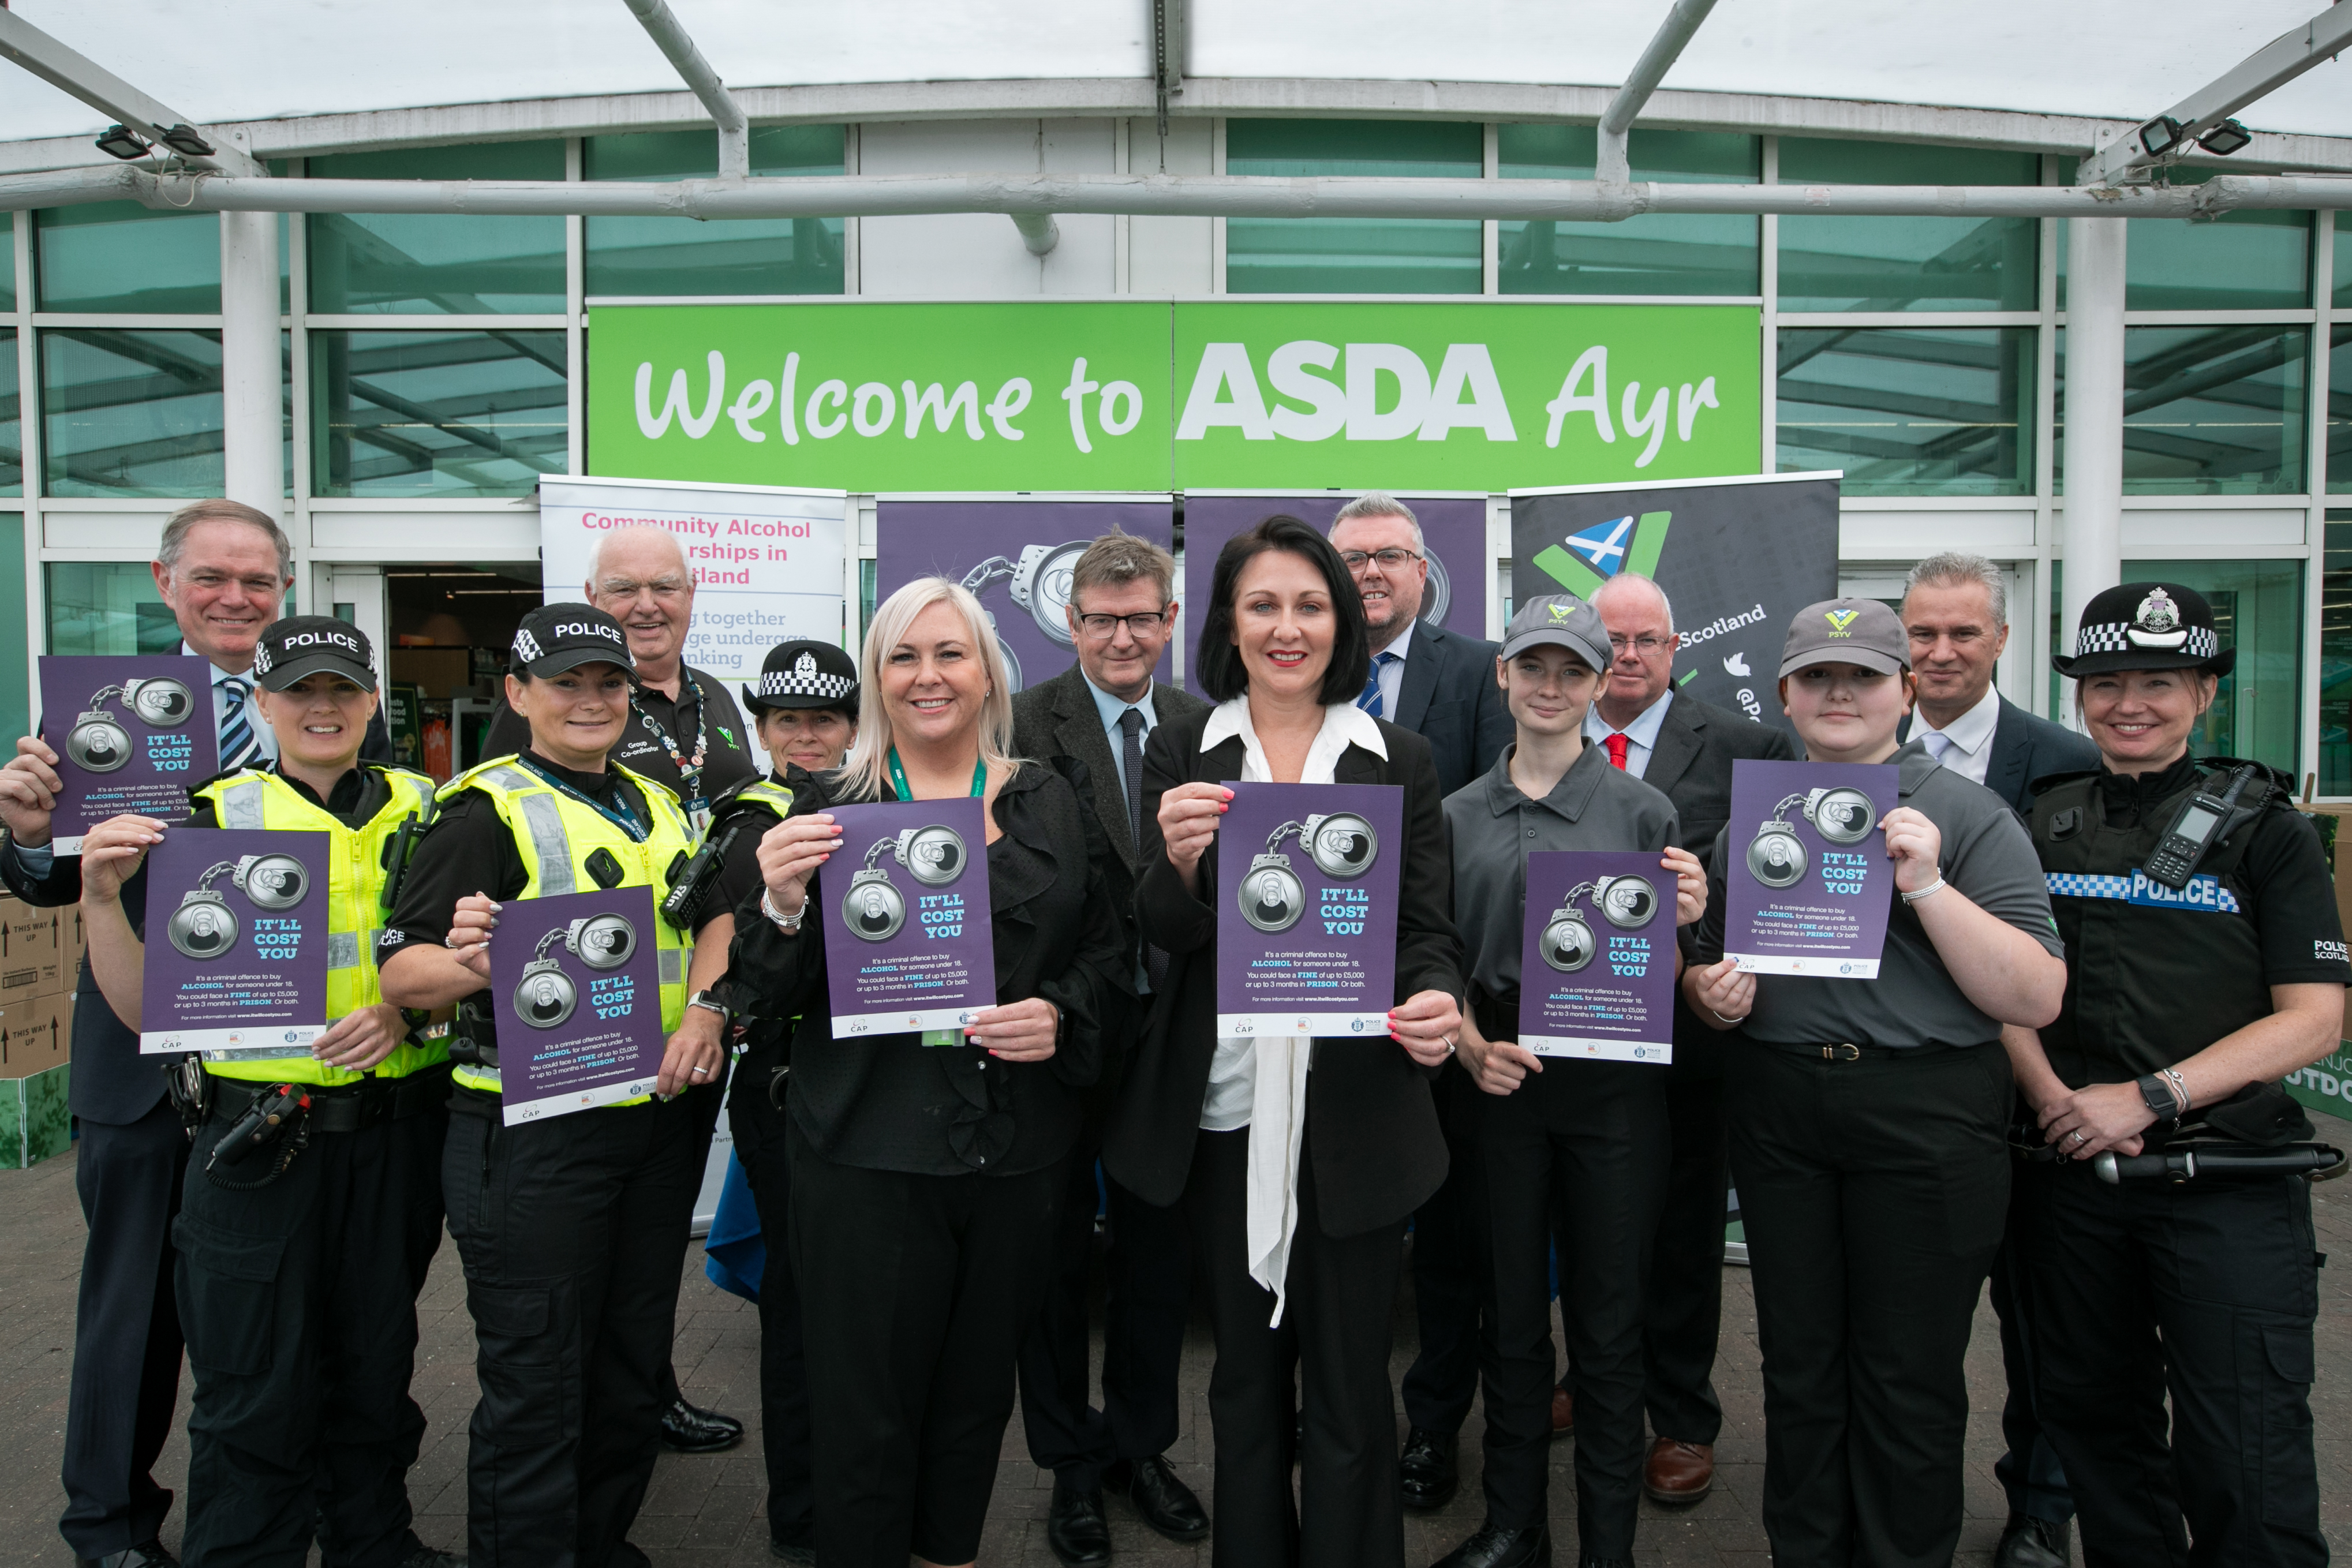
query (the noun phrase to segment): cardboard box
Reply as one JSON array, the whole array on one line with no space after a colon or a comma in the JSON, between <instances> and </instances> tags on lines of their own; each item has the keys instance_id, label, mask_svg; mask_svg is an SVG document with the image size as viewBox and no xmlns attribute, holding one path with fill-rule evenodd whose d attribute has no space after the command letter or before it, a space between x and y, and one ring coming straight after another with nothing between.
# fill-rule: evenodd
<instances>
[{"instance_id":1,"label":"cardboard box","mask_svg":"<svg viewBox=\"0 0 2352 1568\"><path fill-rule=\"evenodd\" d=\"M0 1006L0 1082L33 1077L66 1062L70 1058L70 1013L68 998L60 994L43 997L17 998Z\"/></svg>"},{"instance_id":2,"label":"cardboard box","mask_svg":"<svg viewBox=\"0 0 2352 1568\"><path fill-rule=\"evenodd\" d=\"M63 946L60 966L61 983L60 993L69 997L79 984L79 977L86 957L88 945L81 909L77 904L59 911Z\"/></svg>"},{"instance_id":3,"label":"cardboard box","mask_svg":"<svg viewBox=\"0 0 2352 1568\"><path fill-rule=\"evenodd\" d=\"M13 897L0 899L0 1006L20 997L54 996L66 989L64 964L66 913L58 909L36 909Z\"/></svg>"},{"instance_id":4,"label":"cardboard box","mask_svg":"<svg viewBox=\"0 0 2352 1568\"><path fill-rule=\"evenodd\" d=\"M0 1169L23 1169L66 1151L71 1145L71 1116L68 1106L71 1062L64 1062L28 1078L0 1080Z\"/></svg>"}]
</instances>

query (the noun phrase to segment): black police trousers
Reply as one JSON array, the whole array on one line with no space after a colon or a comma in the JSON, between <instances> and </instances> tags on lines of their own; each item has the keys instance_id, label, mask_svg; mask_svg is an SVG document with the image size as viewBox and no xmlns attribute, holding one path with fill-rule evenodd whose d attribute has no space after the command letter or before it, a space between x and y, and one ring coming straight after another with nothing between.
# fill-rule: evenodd
<instances>
[{"instance_id":1,"label":"black police trousers","mask_svg":"<svg viewBox=\"0 0 2352 1568\"><path fill-rule=\"evenodd\" d=\"M468 1558L474 1568L546 1563L570 1568L636 1568L649 1560L625 1539L650 1482L659 1439L658 1372L671 1351L678 1282L701 1176L698 1094L719 1094L716 1085L663 1102L597 1108L506 1128L498 1095L457 1089L442 1172L450 1230L462 1261L477 1337L479 1396L468 1426Z\"/></svg>"},{"instance_id":2,"label":"black police trousers","mask_svg":"<svg viewBox=\"0 0 2352 1568\"><path fill-rule=\"evenodd\" d=\"M2083 1161L2020 1166L2014 1261L2042 1343L2037 1362L2037 1411L2072 1482L2088 1568L2269 1568L2326 1563L2309 1407L2317 1287L2309 1185L2297 1178L2248 1184L2103 1184Z\"/></svg>"},{"instance_id":3,"label":"black police trousers","mask_svg":"<svg viewBox=\"0 0 2352 1568\"><path fill-rule=\"evenodd\" d=\"M329 1568L391 1568L416 1549L405 1476L417 1457L426 1421L409 1392L418 1335L415 1303L441 1237L439 1157L448 1114L440 1107L353 1132L315 1133L275 1182L244 1191L221 1185L265 1176L277 1151L257 1150L235 1166L205 1166L231 1122L215 1110L198 1131L174 1229L178 1306L193 1375L187 1516L181 1555L190 1568L300 1567L315 1538Z\"/></svg>"},{"instance_id":4,"label":"black police trousers","mask_svg":"<svg viewBox=\"0 0 2352 1568\"><path fill-rule=\"evenodd\" d=\"M1575 1469L1581 1557L1631 1559L1640 1501L1644 1445L1643 1285L1664 1189L1669 1155L1664 1069L1650 1065L1553 1058L1507 1097L1480 1094L1471 1186L1478 1219L1481 1294L1486 1302L1484 1486L1489 1523L1526 1531L1547 1524L1553 1367L1549 1260L1557 1224L1561 1310L1576 1397Z\"/></svg>"},{"instance_id":5,"label":"black police trousers","mask_svg":"<svg viewBox=\"0 0 2352 1568\"><path fill-rule=\"evenodd\" d=\"M1458 1431L1467 1416L1480 1377L1480 1314L1475 1125L1482 1093L1465 1067L1449 1060L1431 1088L1448 1152L1448 1170L1441 1186L1413 1213L1411 1261L1413 1282L1418 1349L1401 1383L1400 1394L1410 1426L1450 1437Z\"/></svg>"},{"instance_id":6,"label":"black police trousers","mask_svg":"<svg viewBox=\"0 0 2352 1568\"><path fill-rule=\"evenodd\" d=\"M1778 1568L1948 1568L1963 1523L1963 1452L1969 1402L1963 1365L1976 1306L2003 1231L2011 1182L2006 1127L2014 1085L2000 1044L1828 1059L1819 1048L1745 1040L1728 1053L1727 1100L1736 1108L1730 1153L1749 1246L1763 1367L1767 1459L1761 1513Z\"/></svg>"},{"instance_id":7,"label":"black police trousers","mask_svg":"<svg viewBox=\"0 0 2352 1568\"><path fill-rule=\"evenodd\" d=\"M736 1157L744 1171L760 1219L765 1255L760 1289L761 1434L767 1484L766 1514L772 1540L789 1545L813 1546L814 1524L808 1373L803 1346L801 1294L789 1245L792 1183L785 1112L771 1097L771 1083L784 1062L785 1047L778 1041L748 1050L736 1064L727 1108Z\"/></svg>"}]
</instances>

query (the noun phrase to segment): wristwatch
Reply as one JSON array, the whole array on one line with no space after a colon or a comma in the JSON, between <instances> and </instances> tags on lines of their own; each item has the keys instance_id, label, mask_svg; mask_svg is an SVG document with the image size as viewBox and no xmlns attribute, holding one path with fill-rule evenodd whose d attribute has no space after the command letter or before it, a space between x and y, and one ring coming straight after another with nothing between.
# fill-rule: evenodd
<instances>
[{"instance_id":1,"label":"wristwatch","mask_svg":"<svg viewBox=\"0 0 2352 1568\"><path fill-rule=\"evenodd\" d=\"M731 1009L709 988L694 992L688 1000L687 1006L712 1012L719 1017L723 1024L731 1021Z\"/></svg>"},{"instance_id":2,"label":"wristwatch","mask_svg":"<svg viewBox=\"0 0 2352 1568\"><path fill-rule=\"evenodd\" d=\"M2168 1083L2158 1074L2150 1073L2137 1080L2137 1085L2147 1107L2161 1122L2176 1124L2185 1108Z\"/></svg>"}]
</instances>

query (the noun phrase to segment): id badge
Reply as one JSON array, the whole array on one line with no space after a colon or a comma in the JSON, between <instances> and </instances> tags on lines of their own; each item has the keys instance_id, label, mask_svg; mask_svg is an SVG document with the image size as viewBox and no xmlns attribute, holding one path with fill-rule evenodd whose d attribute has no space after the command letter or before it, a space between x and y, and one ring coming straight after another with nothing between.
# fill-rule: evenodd
<instances>
[{"instance_id":1,"label":"id badge","mask_svg":"<svg viewBox=\"0 0 2352 1568\"><path fill-rule=\"evenodd\" d=\"M920 1042L924 1047L952 1047L965 1043L966 1038L960 1029L950 1028L921 1030Z\"/></svg>"}]
</instances>

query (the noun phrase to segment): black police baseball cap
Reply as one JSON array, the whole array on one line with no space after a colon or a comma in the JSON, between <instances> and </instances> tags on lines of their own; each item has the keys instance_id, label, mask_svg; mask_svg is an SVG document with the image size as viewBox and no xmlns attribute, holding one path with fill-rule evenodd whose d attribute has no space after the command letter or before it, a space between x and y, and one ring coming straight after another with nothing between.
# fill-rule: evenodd
<instances>
[{"instance_id":1,"label":"black police baseball cap","mask_svg":"<svg viewBox=\"0 0 2352 1568\"><path fill-rule=\"evenodd\" d=\"M2126 670L2193 669L2221 676L2228 674L2234 664L2235 650L2220 648L2216 622L2210 604L2199 591L2177 583L2141 581L2119 585L2096 594L2084 609L2074 656L2053 655L2052 663L2063 674L2072 678Z\"/></svg>"},{"instance_id":2,"label":"black police baseball cap","mask_svg":"<svg viewBox=\"0 0 2352 1568\"><path fill-rule=\"evenodd\" d=\"M635 677L634 663L623 628L614 617L586 603L572 601L545 605L524 615L512 643L512 666L535 677L545 677L592 663L612 663Z\"/></svg>"},{"instance_id":3,"label":"black police baseball cap","mask_svg":"<svg viewBox=\"0 0 2352 1568\"><path fill-rule=\"evenodd\" d=\"M855 718L858 711L857 670L852 657L837 644L813 639L794 639L777 645L765 657L758 682L740 687L744 706L756 713L772 709L837 709Z\"/></svg>"},{"instance_id":4,"label":"black police baseball cap","mask_svg":"<svg viewBox=\"0 0 2352 1568\"><path fill-rule=\"evenodd\" d=\"M255 677L262 688L283 692L309 675L322 672L343 677L371 692L378 689L377 665L370 640L356 627L335 618L320 616L293 616L279 619L264 630L257 643L253 666Z\"/></svg>"}]
</instances>

